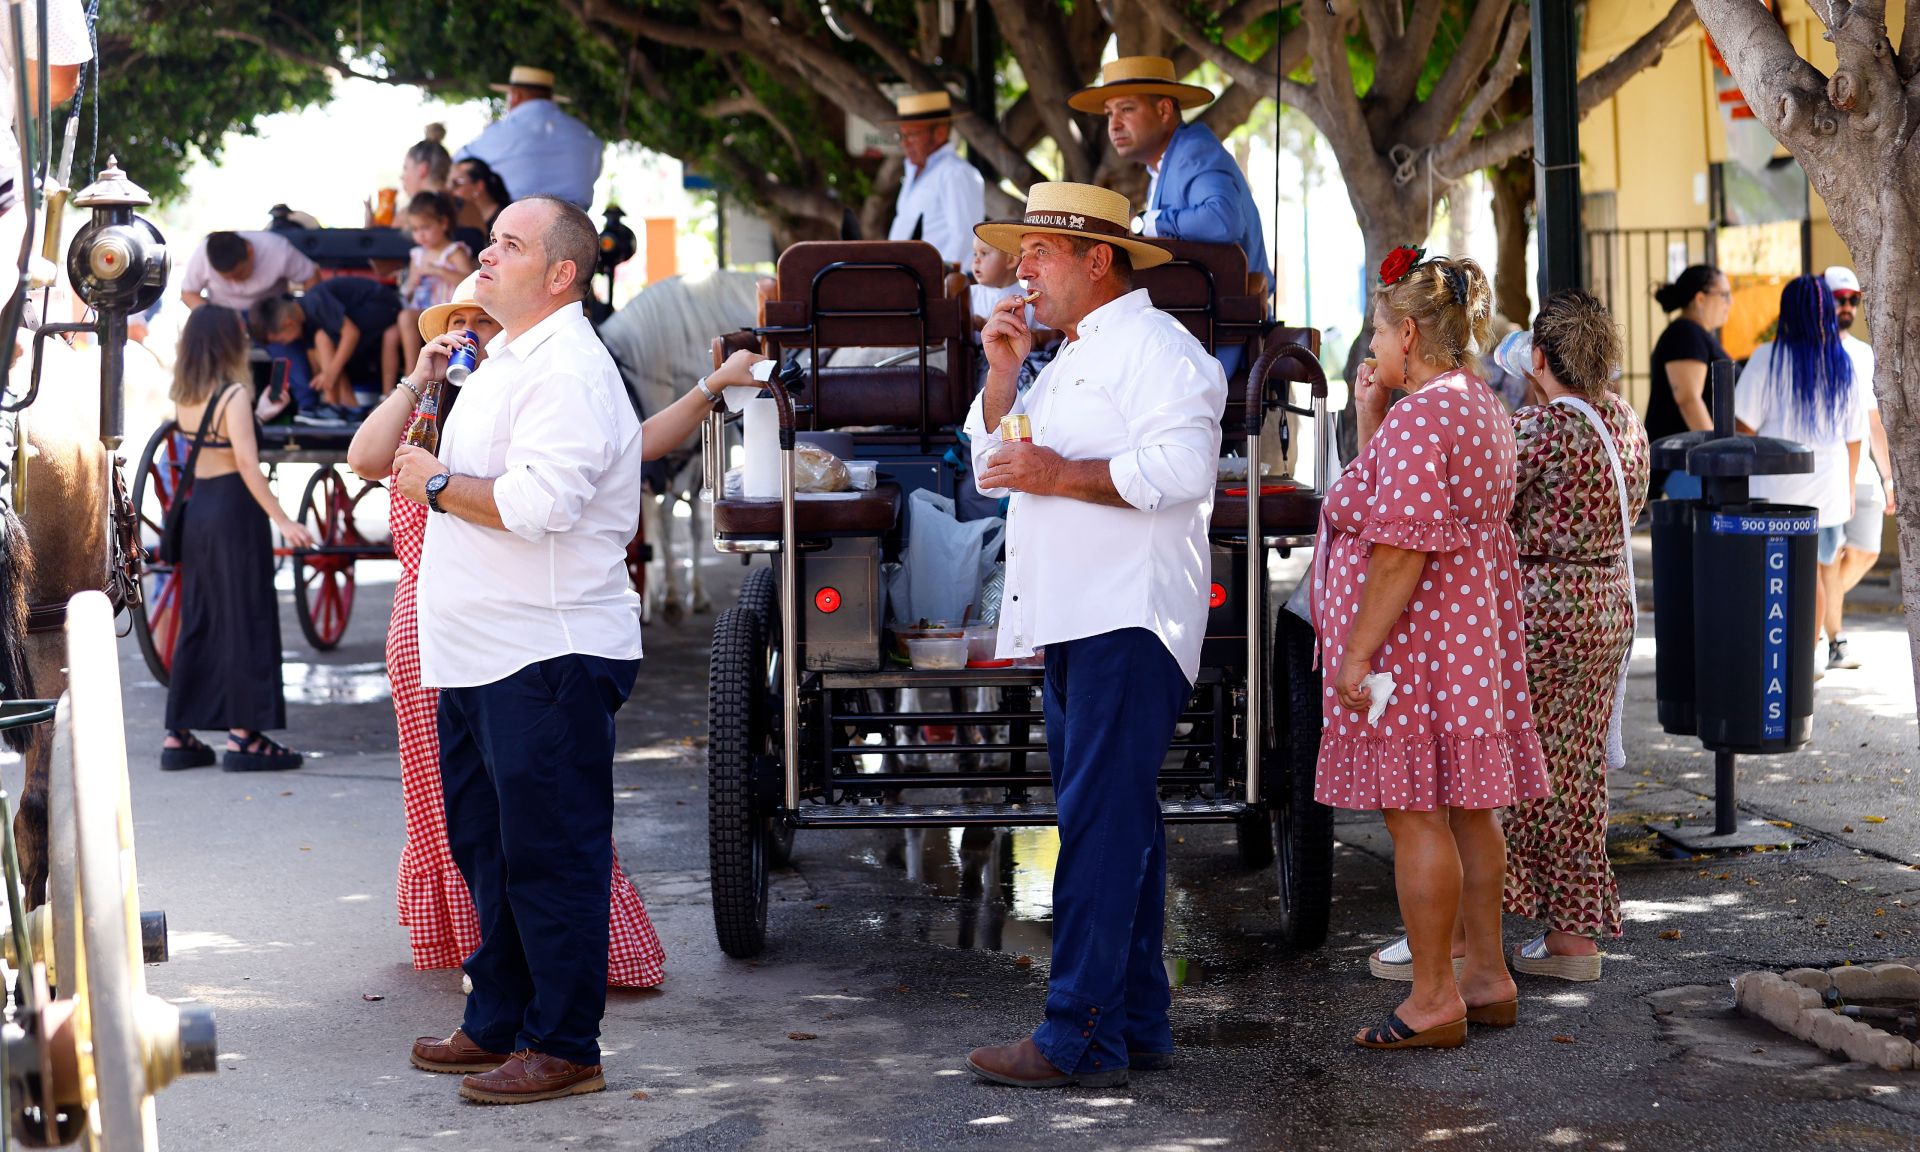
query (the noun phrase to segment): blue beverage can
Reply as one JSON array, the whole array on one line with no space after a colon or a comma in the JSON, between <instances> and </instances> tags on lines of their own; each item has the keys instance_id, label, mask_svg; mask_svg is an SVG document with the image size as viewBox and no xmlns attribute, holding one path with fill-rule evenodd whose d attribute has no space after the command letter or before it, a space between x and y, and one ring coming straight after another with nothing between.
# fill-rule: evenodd
<instances>
[{"instance_id":1,"label":"blue beverage can","mask_svg":"<svg viewBox=\"0 0 1920 1152\"><path fill-rule=\"evenodd\" d=\"M476 364L478 347L477 339L469 333L464 333L458 346L451 352L446 372L446 381L457 386L464 383Z\"/></svg>"}]
</instances>

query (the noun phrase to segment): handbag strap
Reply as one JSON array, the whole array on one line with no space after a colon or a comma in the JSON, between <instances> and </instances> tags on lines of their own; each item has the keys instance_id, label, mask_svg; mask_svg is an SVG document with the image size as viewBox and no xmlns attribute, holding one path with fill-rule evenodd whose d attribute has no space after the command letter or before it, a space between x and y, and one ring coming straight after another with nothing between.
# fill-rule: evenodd
<instances>
[{"instance_id":1,"label":"handbag strap","mask_svg":"<svg viewBox=\"0 0 1920 1152\"><path fill-rule=\"evenodd\" d=\"M1564 396L1552 399L1551 404L1564 405L1581 413L1598 434L1609 460L1615 483L1620 509L1624 559L1630 583L1634 578L1634 568L1631 535L1632 524L1629 499L1622 465L1615 440L1597 411L1586 400L1573 396Z\"/></svg>"},{"instance_id":2,"label":"handbag strap","mask_svg":"<svg viewBox=\"0 0 1920 1152\"><path fill-rule=\"evenodd\" d=\"M214 401L210 402L204 412L199 428L194 437L173 499L177 502L190 494L193 486L194 470L204 440L211 427L214 416L224 405L234 389L241 385L235 383L222 390Z\"/></svg>"}]
</instances>

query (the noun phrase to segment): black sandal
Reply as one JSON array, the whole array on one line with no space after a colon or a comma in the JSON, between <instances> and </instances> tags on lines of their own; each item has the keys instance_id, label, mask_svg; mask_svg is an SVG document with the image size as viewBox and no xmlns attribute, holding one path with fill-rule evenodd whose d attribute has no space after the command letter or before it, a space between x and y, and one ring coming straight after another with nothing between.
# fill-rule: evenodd
<instances>
[{"instance_id":1,"label":"black sandal","mask_svg":"<svg viewBox=\"0 0 1920 1152\"><path fill-rule=\"evenodd\" d=\"M165 771L175 771L210 766L216 762L215 751L189 730L169 730L168 735L180 742L178 747L161 747L160 768Z\"/></svg>"},{"instance_id":2,"label":"black sandal","mask_svg":"<svg viewBox=\"0 0 1920 1152\"><path fill-rule=\"evenodd\" d=\"M249 734L238 749L230 747L223 752L222 769L228 772L281 771L299 768L303 761L302 755L279 744L262 733L254 732Z\"/></svg>"},{"instance_id":3,"label":"black sandal","mask_svg":"<svg viewBox=\"0 0 1920 1152\"><path fill-rule=\"evenodd\" d=\"M1459 1047L1465 1043L1467 1036L1467 1018L1431 1027L1423 1031L1415 1031L1395 1013L1389 1013L1382 1025L1370 1029L1355 1042L1362 1047L1377 1049L1393 1049L1427 1047L1442 1048Z\"/></svg>"}]
</instances>

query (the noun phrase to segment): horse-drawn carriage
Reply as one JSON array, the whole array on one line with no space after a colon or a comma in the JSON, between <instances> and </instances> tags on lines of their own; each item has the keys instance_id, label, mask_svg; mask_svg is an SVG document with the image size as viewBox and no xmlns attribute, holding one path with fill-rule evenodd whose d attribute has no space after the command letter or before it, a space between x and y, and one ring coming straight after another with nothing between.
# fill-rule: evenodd
<instances>
[{"instance_id":1,"label":"horse-drawn carriage","mask_svg":"<svg viewBox=\"0 0 1920 1152\"><path fill-rule=\"evenodd\" d=\"M711 416L704 437L715 546L723 552L773 558L748 574L737 604L717 619L711 655L708 760L712 899L718 940L730 956L756 955L766 937L768 870L785 862L797 829L1047 825L1056 821L1048 773L1031 759L1046 748L1036 699L1043 672L1029 667L912 668L893 659L881 566L900 557L907 494L920 487L952 495L957 471L945 458L975 392L967 293L947 285L936 250L919 242L798 243L782 255L775 280L763 285L762 326L715 342L716 362L730 347L758 345L786 362L768 385L779 411L782 492L777 500L728 495L724 483L725 413ZM1244 254L1232 246L1172 242L1173 261L1134 274L1134 282L1213 350L1243 348L1223 417L1226 450L1245 459L1249 480L1218 487L1211 524L1212 582L1203 664L1159 783L1165 820L1235 824L1242 860L1257 868L1278 857L1280 930L1297 946L1315 947L1325 938L1331 897L1332 814L1311 798L1322 694L1310 627L1269 595L1268 554L1311 545L1333 451L1316 331L1269 325L1263 297L1250 293ZM810 434L836 430L878 468L873 489L816 499L795 491L794 447ZM1004 757L1005 769L901 771L900 754L940 751L906 742L921 725L973 725L996 735L965 750ZM1315 445L1311 487L1282 474L1261 476L1262 447L1278 437L1286 459L1297 446L1288 417L1308 417ZM824 352L899 346L913 351L879 367L835 367ZM981 708L900 709L901 688L955 700L960 689Z\"/></svg>"}]
</instances>

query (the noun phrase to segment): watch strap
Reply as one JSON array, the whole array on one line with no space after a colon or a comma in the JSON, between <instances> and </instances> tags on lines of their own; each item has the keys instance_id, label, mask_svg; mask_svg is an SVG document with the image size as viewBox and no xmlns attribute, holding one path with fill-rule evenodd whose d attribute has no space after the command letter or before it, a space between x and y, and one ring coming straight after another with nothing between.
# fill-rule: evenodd
<instances>
[{"instance_id":1,"label":"watch strap","mask_svg":"<svg viewBox=\"0 0 1920 1152\"><path fill-rule=\"evenodd\" d=\"M428 479L425 490L427 506L432 512L445 514L446 510L439 504L439 496L450 482L451 472L444 472ZM435 485L434 480L441 480L439 484Z\"/></svg>"}]
</instances>

